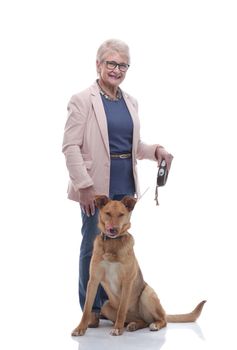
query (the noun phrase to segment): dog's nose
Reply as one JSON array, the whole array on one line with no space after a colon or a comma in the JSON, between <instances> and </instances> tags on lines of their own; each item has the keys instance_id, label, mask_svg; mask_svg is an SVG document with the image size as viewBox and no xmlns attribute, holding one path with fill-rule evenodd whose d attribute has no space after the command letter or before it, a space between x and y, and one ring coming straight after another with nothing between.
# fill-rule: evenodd
<instances>
[{"instance_id":1,"label":"dog's nose","mask_svg":"<svg viewBox=\"0 0 237 350\"><path fill-rule=\"evenodd\" d=\"M117 234L118 232L117 228L110 228L109 231L111 234Z\"/></svg>"},{"instance_id":2,"label":"dog's nose","mask_svg":"<svg viewBox=\"0 0 237 350\"><path fill-rule=\"evenodd\" d=\"M119 230L118 229L117 227L110 223L106 225L106 230L109 234L113 236L117 235Z\"/></svg>"}]
</instances>

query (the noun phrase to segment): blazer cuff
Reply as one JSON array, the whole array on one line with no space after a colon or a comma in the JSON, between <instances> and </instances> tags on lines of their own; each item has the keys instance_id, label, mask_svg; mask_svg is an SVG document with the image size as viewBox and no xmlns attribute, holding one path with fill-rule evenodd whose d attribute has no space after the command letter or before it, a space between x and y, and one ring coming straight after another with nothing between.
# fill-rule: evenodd
<instances>
[{"instance_id":1,"label":"blazer cuff","mask_svg":"<svg viewBox=\"0 0 237 350\"><path fill-rule=\"evenodd\" d=\"M84 181L79 184L77 184L73 182L72 183L74 191L76 191L77 193L78 190L93 186L94 184L92 180L88 180L86 181L86 180Z\"/></svg>"}]
</instances>

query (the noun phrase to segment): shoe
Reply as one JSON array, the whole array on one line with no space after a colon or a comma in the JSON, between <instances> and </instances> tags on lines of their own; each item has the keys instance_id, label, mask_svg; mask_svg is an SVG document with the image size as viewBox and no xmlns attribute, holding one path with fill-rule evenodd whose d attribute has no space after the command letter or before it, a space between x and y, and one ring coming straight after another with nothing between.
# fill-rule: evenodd
<instances>
[{"instance_id":1,"label":"shoe","mask_svg":"<svg viewBox=\"0 0 237 350\"><path fill-rule=\"evenodd\" d=\"M100 313L99 318L102 320L107 320L109 319L105 316L101 314Z\"/></svg>"},{"instance_id":2,"label":"shoe","mask_svg":"<svg viewBox=\"0 0 237 350\"><path fill-rule=\"evenodd\" d=\"M100 314L101 313L95 312L91 312L90 320L89 323L88 327L91 328L97 328L99 326Z\"/></svg>"}]
</instances>

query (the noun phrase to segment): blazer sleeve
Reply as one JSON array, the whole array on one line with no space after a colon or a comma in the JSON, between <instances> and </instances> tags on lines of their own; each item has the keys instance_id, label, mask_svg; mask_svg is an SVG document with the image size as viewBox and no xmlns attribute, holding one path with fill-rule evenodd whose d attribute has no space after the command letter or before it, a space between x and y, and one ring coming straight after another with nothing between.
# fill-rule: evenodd
<instances>
[{"instance_id":1,"label":"blazer sleeve","mask_svg":"<svg viewBox=\"0 0 237 350\"><path fill-rule=\"evenodd\" d=\"M162 147L158 144L149 145L145 143L140 140L139 140L138 144L137 153L137 159L141 160L143 159L147 159L151 160L156 161L157 159L155 155L155 150L156 152L157 147Z\"/></svg>"},{"instance_id":2,"label":"blazer sleeve","mask_svg":"<svg viewBox=\"0 0 237 350\"><path fill-rule=\"evenodd\" d=\"M83 139L85 128L87 121L87 109L81 98L77 95L73 95L68 104L67 111L68 109L68 116L65 127L64 134L62 150L65 156L67 169L68 169L70 179L73 185L74 190L76 191L79 189L85 188L93 185L93 182L87 171L87 166L86 162L83 158L81 151L81 147L83 143Z\"/></svg>"}]
</instances>

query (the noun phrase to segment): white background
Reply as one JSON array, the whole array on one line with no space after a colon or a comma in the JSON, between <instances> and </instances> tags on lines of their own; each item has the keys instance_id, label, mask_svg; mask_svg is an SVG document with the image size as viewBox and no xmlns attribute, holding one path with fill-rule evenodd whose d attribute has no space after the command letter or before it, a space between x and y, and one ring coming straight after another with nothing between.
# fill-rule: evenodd
<instances>
[{"instance_id":1,"label":"white background","mask_svg":"<svg viewBox=\"0 0 237 350\"><path fill-rule=\"evenodd\" d=\"M91 85L96 78L95 57L98 46L106 39L115 37L127 41L131 51L131 65L122 88L138 99L142 127L141 134L145 143L162 143L175 157L166 187L160 190L160 207L155 207L154 194L157 168L155 163L143 161L138 164L142 191L148 190L134 210L131 230L136 240L136 252L146 280L156 289L165 308L169 313L190 311L201 299L208 299L199 322L205 337L201 346L216 341L214 348L231 338L236 316L236 225L236 140L237 52L236 48L237 18L235 1L188 0L146 1L85 1L67 0L15 1L1 1L0 12L1 61L0 68L0 116L1 181L0 185L1 217L0 266L1 271L0 308L2 349L22 348L27 349L78 349L79 345L70 338L70 332L79 320L80 313L77 296L78 254L80 242L80 215L78 205L65 199L68 176L61 147L67 112L66 107L71 95Z\"/></svg>"}]
</instances>

